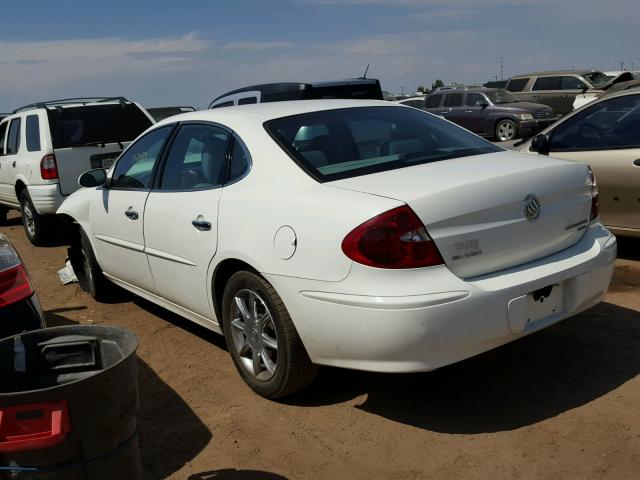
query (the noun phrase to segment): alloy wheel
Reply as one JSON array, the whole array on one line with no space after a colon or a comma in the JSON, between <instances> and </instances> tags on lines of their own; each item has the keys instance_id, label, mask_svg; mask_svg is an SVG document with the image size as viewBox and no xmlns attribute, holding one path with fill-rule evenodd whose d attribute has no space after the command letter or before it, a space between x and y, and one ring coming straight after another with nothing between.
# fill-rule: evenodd
<instances>
[{"instance_id":1,"label":"alloy wheel","mask_svg":"<svg viewBox=\"0 0 640 480\"><path fill-rule=\"evenodd\" d=\"M22 211L25 222L26 228L30 237L35 237L35 222L34 215L29 204L25 202L22 206Z\"/></svg>"},{"instance_id":2,"label":"alloy wheel","mask_svg":"<svg viewBox=\"0 0 640 480\"><path fill-rule=\"evenodd\" d=\"M500 141L505 141L512 140L515 136L515 126L512 122L508 121L500 122L497 128L497 136Z\"/></svg>"},{"instance_id":3,"label":"alloy wheel","mask_svg":"<svg viewBox=\"0 0 640 480\"><path fill-rule=\"evenodd\" d=\"M278 364L278 338L273 317L265 302L255 291L247 289L241 289L234 295L231 313L231 329L233 344L237 353L239 362L246 373L261 381L268 381L275 375Z\"/></svg>"}]
</instances>

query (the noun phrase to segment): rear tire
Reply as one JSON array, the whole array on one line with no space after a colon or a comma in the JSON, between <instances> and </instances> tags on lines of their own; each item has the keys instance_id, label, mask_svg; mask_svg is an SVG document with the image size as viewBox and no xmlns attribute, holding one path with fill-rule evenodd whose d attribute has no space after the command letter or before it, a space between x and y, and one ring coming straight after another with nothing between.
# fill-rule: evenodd
<instances>
[{"instance_id":1,"label":"rear tire","mask_svg":"<svg viewBox=\"0 0 640 480\"><path fill-rule=\"evenodd\" d=\"M79 236L76 241L69 249L69 257L80 287L84 291L90 294L98 302L110 300L114 295L116 289L115 285L104 276L100 267L96 259L90 242L85 232L80 227Z\"/></svg>"},{"instance_id":2,"label":"rear tire","mask_svg":"<svg viewBox=\"0 0 640 480\"><path fill-rule=\"evenodd\" d=\"M223 328L228 350L241 377L250 388L259 395L268 399L274 399L291 394L303 388L313 381L320 367L312 364L285 306L274 288L263 278L252 272L240 271L231 276L225 288L222 308Z\"/></svg>"},{"instance_id":3,"label":"rear tire","mask_svg":"<svg viewBox=\"0 0 640 480\"><path fill-rule=\"evenodd\" d=\"M511 120L507 119L502 119L496 124L495 131L495 136L499 142L509 141L515 139L517 134L517 128L515 122Z\"/></svg>"},{"instance_id":4,"label":"rear tire","mask_svg":"<svg viewBox=\"0 0 640 480\"><path fill-rule=\"evenodd\" d=\"M45 216L41 215L36 211L27 189L25 188L20 195L20 201L22 221L27 237L34 246L44 246L48 244L52 237L50 230L54 222Z\"/></svg>"}]
</instances>

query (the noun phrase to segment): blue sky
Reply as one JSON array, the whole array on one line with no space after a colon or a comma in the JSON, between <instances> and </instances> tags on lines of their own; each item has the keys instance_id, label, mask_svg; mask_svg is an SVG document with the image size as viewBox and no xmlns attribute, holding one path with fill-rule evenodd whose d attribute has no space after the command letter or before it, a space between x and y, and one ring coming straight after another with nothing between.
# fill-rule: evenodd
<instances>
[{"instance_id":1,"label":"blue sky","mask_svg":"<svg viewBox=\"0 0 640 480\"><path fill-rule=\"evenodd\" d=\"M218 94L245 85L275 81L313 81L359 76L370 63L369 76L379 78L388 91L411 91L440 77L446 82L483 82L499 74L499 58L503 55L505 77L534 70L579 67L618 70L621 60L640 69L640 33L638 0L352 0L212 1L196 0L140 2L136 1L49 0L16 2L6 9L0 31L0 112L37 100L73 96L126 95L148 106L187 104L203 107Z\"/></svg>"}]
</instances>

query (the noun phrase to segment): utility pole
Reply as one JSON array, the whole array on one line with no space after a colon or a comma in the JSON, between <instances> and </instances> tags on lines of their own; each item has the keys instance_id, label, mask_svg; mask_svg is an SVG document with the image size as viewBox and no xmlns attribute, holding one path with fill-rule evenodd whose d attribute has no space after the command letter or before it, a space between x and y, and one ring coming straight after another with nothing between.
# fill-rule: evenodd
<instances>
[{"instance_id":1,"label":"utility pole","mask_svg":"<svg viewBox=\"0 0 640 480\"><path fill-rule=\"evenodd\" d=\"M504 71L503 66L504 68L503 62L503 58L501 55L500 60L500 80L504 80L504 74L503 76Z\"/></svg>"},{"instance_id":2,"label":"utility pole","mask_svg":"<svg viewBox=\"0 0 640 480\"><path fill-rule=\"evenodd\" d=\"M404 95L404 86L401 86L401 94Z\"/></svg>"},{"instance_id":3,"label":"utility pole","mask_svg":"<svg viewBox=\"0 0 640 480\"><path fill-rule=\"evenodd\" d=\"M620 70L623 71L624 71L624 63L622 60L620 63Z\"/></svg>"}]
</instances>

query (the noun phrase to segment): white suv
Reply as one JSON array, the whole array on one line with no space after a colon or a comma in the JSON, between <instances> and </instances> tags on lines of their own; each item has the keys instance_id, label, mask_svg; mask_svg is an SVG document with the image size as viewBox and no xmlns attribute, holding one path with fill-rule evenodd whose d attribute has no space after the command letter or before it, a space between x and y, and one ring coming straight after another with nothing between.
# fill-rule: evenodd
<instances>
[{"instance_id":1,"label":"white suv","mask_svg":"<svg viewBox=\"0 0 640 480\"><path fill-rule=\"evenodd\" d=\"M0 122L0 221L5 221L9 209L20 209L26 233L30 241L36 246L46 243L55 229L55 212L64 199L78 188L77 177L89 168L107 168L129 143L155 122L143 107L120 97L70 99L37 103L19 108Z\"/></svg>"}]
</instances>

